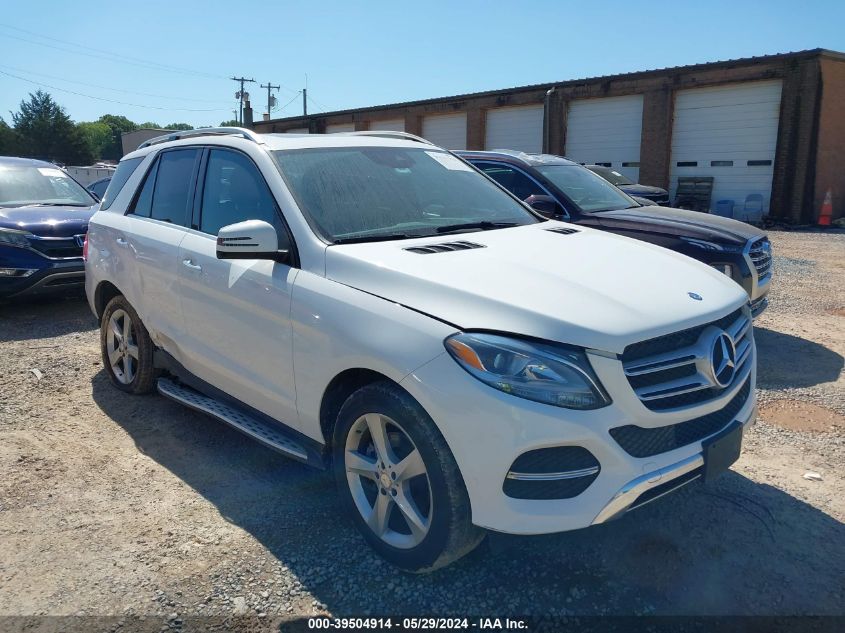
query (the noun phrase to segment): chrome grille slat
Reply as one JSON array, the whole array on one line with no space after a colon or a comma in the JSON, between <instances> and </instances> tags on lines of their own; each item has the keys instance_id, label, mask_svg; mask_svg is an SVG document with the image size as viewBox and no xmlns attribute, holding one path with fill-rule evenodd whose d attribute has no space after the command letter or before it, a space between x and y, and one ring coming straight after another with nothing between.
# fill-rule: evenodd
<instances>
[{"instance_id":1,"label":"chrome grille slat","mask_svg":"<svg viewBox=\"0 0 845 633\"><path fill-rule=\"evenodd\" d=\"M652 410L675 410L705 402L733 388L739 380L744 380L750 371L749 361L753 347L752 322L749 309L745 308L731 314L732 320L728 321L725 317L697 328L697 337L693 343L690 337L679 337L672 334L648 341L654 341L666 338L684 342L683 347L627 361L623 352L623 370L637 398ZM711 357L714 341L720 332L727 333L733 342L735 353L735 372L729 385L722 387L713 374ZM640 349L648 342L634 344Z\"/></svg>"}]
</instances>

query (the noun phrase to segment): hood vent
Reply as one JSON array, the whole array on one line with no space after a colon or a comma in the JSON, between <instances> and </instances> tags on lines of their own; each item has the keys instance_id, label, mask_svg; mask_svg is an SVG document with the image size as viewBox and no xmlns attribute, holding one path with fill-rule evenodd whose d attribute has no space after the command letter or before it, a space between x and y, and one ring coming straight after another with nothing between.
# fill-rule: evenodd
<instances>
[{"instance_id":1,"label":"hood vent","mask_svg":"<svg viewBox=\"0 0 845 633\"><path fill-rule=\"evenodd\" d=\"M558 233L564 235L568 235L579 232L577 229L566 227L558 227L556 228L544 229L550 232Z\"/></svg>"},{"instance_id":2,"label":"hood vent","mask_svg":"<svg viewBox=\"0 0 845 633\"><path fill-rule=\"evenodd\" d=\"M420 254L431 254L456 251L484 248L483 245L467 241L455 241L421 246L409 247L404 250Z\"/></svg>"}]
</instances>

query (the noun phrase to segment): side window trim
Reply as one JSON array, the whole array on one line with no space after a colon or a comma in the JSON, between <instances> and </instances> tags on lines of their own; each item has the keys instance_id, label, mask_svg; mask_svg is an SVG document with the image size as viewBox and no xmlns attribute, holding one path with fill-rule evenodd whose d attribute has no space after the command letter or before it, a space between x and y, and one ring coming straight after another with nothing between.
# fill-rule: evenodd
<instances>
[{"instance_id":1,"label":"side window trim","mask_svg":"<svg viewBox=\"0 0 845 633\"><path fill-rule=\"evenodd\" d=\"M563 204L560 202L559 197L553 194L543 185L532 176L517 166L504 162L493 160L482 160L475 163L482 171L481 165L489 165L497 167L505 167L523 175L531 181L538 187L557 202L563 212L564 217L567 219L571 218L570 214Z\"/></svg>"},{"instance_id":2,"label":"side window trim","mask_svg":"<svg viewBox=\"0 0 845 633\"><path fill-rule=\"evenodd\" d=\"M281 229L286 233L291 255L289 267L294 268L299 268L300 264L295 240L280 205L261 170L252 158L247 153L235 148L224 146L205 146L199 174L196 179L196 190L195 218L196 226L192 228L203 235L209 236L216 239L216 235L212 235L201 230L203 196L205 195L205 183L211 152L216 150L241 155L247 159L263 182L273 202L275 215L279 222Z\"/></svg>"},{"instance_id":3,"label":"side window trim","mask_svg":"<svg viewBox=\"0 0 845 633\"><path fill-rule=\"evenodd\" d=\"M160 153L156 155L147 171L136 189L124 215L135 215L136 207L141 194L146 186L148 180L152 177L152 184L151 203L155 187L155 180L157 176L160 155ZM138 217L146 217L144 216L135 216Z\"/></svg>"}]
</instances>

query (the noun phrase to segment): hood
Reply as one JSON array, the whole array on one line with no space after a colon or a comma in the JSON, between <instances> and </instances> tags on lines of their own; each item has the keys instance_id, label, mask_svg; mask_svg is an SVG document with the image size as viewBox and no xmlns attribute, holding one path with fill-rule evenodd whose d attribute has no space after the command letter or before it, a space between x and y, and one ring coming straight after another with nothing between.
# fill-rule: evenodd
<instances>
[{"instance_id":1,"label":"hood","mask_svg":"<svg viewBox=\"0 0 845 633\"><path fill-rule=\"evenodd\" d=\"M335 281L384 298L446 322L462 330L485 330L512 333L618 353L628 344L714 320L747 302L747 296L737 284L708 266L668 250L638 241L583 227L568 235L551 232L552 228L573 228L569 223L547 222L513 228L407 240L330 246L326 250L326 277ZM472 242L481 248L426 254L413 253L406 248L457 241ZM690 298L690 292L700 295L701 301Z\"/></svg>"},{"instance_id":2,"label":"hood","mask_svg":"<svg viewBox=\"0 0 845 633\"><path fill-rule=\"evenodd\" d=\"M87 232L88 223L96 207L53 206L29 205L28 206L7 208L0 207L0 228L7 228L28 231L36 235L52 237L67 237Z\"/></svg>"},{"instance_id":3,"label":"hood","mask_svg":"<svg viewBox=\"0 0 845 633\"><path fill-rule=\"evenodd\" d=\"M629 185L620 185L617 187L627 194L632 196L661 195L668 195L668 192L664 189L656 187L639 184L631 184Z\"/></svg>"},{"instance_id":4,"label":"hood","mask_svg":"<svg viewBox=\"0 0 845 633\"><path fill-rule=\"evenodd\" d=\"M647 206L635 208L595 213L601 224L610 228L624 228L632 222L638 223L641 229L654 233L743 244L753 237L761 237L765 234L759 229L743 222L706 213L658 206Z\"/></svg>"}]
</instances>

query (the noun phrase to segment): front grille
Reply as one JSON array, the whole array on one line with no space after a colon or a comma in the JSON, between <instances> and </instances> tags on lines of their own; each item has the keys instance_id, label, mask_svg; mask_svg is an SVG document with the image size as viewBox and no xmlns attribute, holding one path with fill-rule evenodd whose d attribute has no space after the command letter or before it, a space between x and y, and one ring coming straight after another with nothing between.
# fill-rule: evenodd
<instances>
[{"instance_id":1,"label":"front grille","mask_svg":"<svg viewBox=\"0 0 845 633\"><path fill-rule=\"evenodd\" d=\"M670 334L629 345L622 354L623 367L630 386L644 405L652 411L661 411L689 407L714 399L746 376L750 371L751 352L753 343L750 314L747 308L741 308L712 322ZM735 372L729 384L723 385L716 381L712 371L711 356L717 337L726 332L733 342L735 353Z\"/></svg>"},{"instance_id":2,"label":"front grille","mask_svg":"<svg viewBox=\"0 0 845 633\"><path fill-rule=\"evenodd\" d=\"M64 238L45 238L34 236L29 239L31 247L35 250L50 258L58 259L63 258L82 258L82 246L78 244L76 236L72 236Z\"/></svg>"},{"instance_id":3,"label":"front grille","mask_svg":"<svg viewBox=\"0 0 845 633\"><path fill-rule=\"evenodd\" d=\"M634 425L628 425L611 429L610 433L614 440L629 454L636 458L650 457L694 443L716 433L735 420L736 416L746 403L750 393L750 378L745 383L738 392L723 409L688 421L657 428L645 428Z\"/></svg>"},{"instance_id":4,"label":"front grille","mask_svg":"<svg viewBox=\"0 0 845 633\"><path fill-rule=\"evenodd\" d=\"M566 499L575 497L587 489L598 476L600 469L599 461L586 448L575 446L562 446L533 450L519 456L513 463L503 484L503 492L510 498L538 500Z\"/></svg>"},{"instance_id":5,"label":"front grille","mask_svg":"<svg viewBox=\"0 0 845 633\"><path fill-rule=\"evenodd\" d=\"M757 272L758 278L762 279L772 272L772 261L770 245L769 241L767 237L763 237L753 242L750 246L748 254L752 264Z\"/></svg>"}]
</instances>

